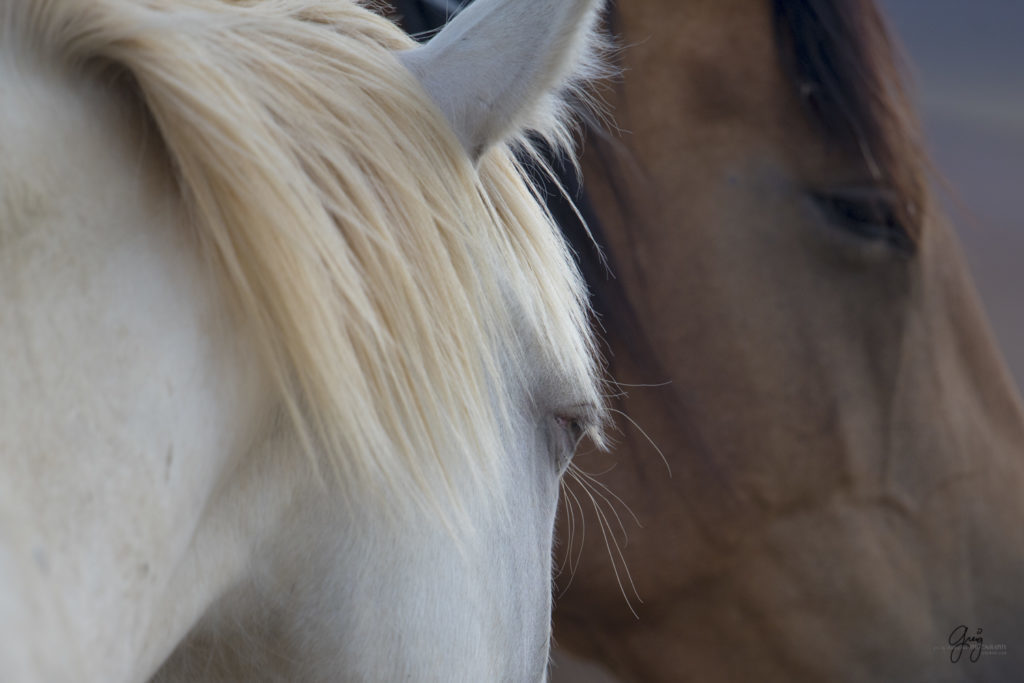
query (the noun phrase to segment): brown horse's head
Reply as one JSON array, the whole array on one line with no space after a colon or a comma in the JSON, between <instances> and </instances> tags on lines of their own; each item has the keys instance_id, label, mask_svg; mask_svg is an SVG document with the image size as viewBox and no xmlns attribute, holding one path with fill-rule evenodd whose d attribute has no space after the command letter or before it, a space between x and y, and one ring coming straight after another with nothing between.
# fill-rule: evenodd
<instances>
[{"instance_id":1,"label":"brown horse's head","mask_svg":"<svg viewBox=\"0 0 1024 683\"><path fill-rule=\"evenodd\" d=\"M618 279L592 282L603 311L614 375L624 385L620 408L645 430L671 464L671 476L640 431L624 421L612 468L599 478L629 505L642 522L621 550L643 601L631 615L600 537L596 515L584 505L589 542L569 548L576 576L557 602L556 633L562 643L642 680L962 680L969 675L1017 675L1013 657L985 657L973 672L952 665L949 638L960 624L984 629L985 643L1024 647L1024 554L1024 423L1019 400L980 310L955 239L932 200L917 124L903 94L884 25L870 0L621 0L613 26L621 41L622 78L607 90L621 137L591 140L585 165L586 184ZM600 455L582 455L577 461L585 471L608 471Z\"/></svg>"}]
</instances>

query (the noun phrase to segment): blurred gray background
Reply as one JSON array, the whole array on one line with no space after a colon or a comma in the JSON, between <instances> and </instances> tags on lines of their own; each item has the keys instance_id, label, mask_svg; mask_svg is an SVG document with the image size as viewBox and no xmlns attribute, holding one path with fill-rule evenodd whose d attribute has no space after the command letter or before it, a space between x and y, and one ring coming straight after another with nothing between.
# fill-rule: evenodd
<instances>
[{"instance_id":1,"label":"blurred gray background","mask_svg":"<svg viewBox=\"0 0 1024 683\"><path fill-rule=\"evenodd\" d=\"M997 337L1019 386L1024 386L1024 310L1020 296L1024 288L1024 221L1021 213L1024 208L1024 4L1018 0L882 0L882 4L907 54L920 112L936 165L952 187L950 211Z\"/></svg>"},{"instance_id":2,"label":"blurred gray background","mask_svg":"<svg viewBox=\"0 0 1024 683\"><path fill-rule=\"evenodd\" d=\"M961 240L992 325L1019 388L1024 386L1024 246L1024 7L1022 0L879 0L904 51L914 93L933 159L950 188L939 188ZM604 683L613 681L599 670L556 654L551 683Z\"/></svg>"}]
</instances>

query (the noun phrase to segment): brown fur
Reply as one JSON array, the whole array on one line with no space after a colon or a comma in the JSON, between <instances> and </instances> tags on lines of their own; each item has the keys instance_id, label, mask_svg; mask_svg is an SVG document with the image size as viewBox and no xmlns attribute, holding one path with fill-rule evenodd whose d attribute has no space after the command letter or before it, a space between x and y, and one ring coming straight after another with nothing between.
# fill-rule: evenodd
<instances>
[{"instance_id":1,"label":"brown fur","mask_svg":"<svg viewBox=\"0 0 1024 683\"><path fill-rule=\"evenodd\" d=\"M1024 413L977 302L956 241L927 192L927 168L877 9L866 0L797 2L734 0L622 1L616 19L624 77L609 92L622 140L588 145L584 180L617 271L614 285L630 314L604 310L613 369L626 394L618 405L647 431L669 459L671 476L640 432L623 419L621 440L610 457L584 451L576 461L629 504L644 527L629 527L618 570L628 564L642 600L631 614L600 538L599 521L578 486L588 541L579 548L580 510L567 549L577 568L558 577L556 639L564 648L605 663L627 681L910 681L1015 680L1020 668L1022 547ZM909 238L891 245L850 234L812 198L853 186L892 197L891 227ZM983 628L987 644L1005 644L1010 652L966 666L949 662L948 635L960 623ZM563 518L561 536L570 537L570 521Z\"/></svg>"}]
</instances>

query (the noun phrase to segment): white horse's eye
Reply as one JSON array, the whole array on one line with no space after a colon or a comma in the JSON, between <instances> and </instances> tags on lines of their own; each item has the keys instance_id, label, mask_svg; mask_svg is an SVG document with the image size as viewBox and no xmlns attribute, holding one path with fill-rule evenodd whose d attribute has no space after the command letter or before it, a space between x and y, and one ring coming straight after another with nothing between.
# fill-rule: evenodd
<instances>
[{"instance_id":1,"label":"white horse's eye","mask_svg":"<svg viewBox=\"0 0 1024 683\"><path fill-rule=\"evenodd\" d=\"M582 417L571 411L559 411L552 415L550 424L551 444L551 454L554 460L556 468L560 476L564 474L568 468L583 437L587 432L587 424Z\"/></svg>"},{"instance_id":2,"label":"white horse's eye","mask_svg":"<svg viewBox=\"0 0 1024 683\"><path fill-rule=\"evenodd\" d=\"M559 451L563 453L566 460L570 459L585 436L594 434L600 422L596 406L585 403L581 403L554 411L553 415L558 441L560 446Z\"/></svg>"},{"instance_id":3,"label":"white horse's eye","mask_svg":"<svg viewBox=\"0 0 1024 683\"><path fill-rule=\"evenodd\" d=\"M574 449L585 434L586 428L581 418L569 415L557 414L555 416L556 424L566 433Z\"/></svg>"}]
</instances>

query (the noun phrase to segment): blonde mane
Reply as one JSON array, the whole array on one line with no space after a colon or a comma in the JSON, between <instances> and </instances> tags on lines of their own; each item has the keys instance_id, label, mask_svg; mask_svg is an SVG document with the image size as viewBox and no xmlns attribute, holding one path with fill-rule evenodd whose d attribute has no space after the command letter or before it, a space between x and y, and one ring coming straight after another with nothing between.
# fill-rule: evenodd
<instances>
[{"instance_id":1,"label":"blonde mane","mask_svg":"<svg viewBox=\"0 0 1024 683\"><path fill-rule=\"evenodd\" d=\"M280 390L282 404L318 467L324 457L346 488L374 487L393 500L417 500L447 509L456 472L483 481L495 475L506 410L501 405L527 363L519 345L501 342L527 335L552 364L578 383L581 397L600 405L593 350L587 327L584 289L571 257L506 145L492 150L474 168L440 114L393 53L414 45L397 27L363 7L338 0L271 0L259 3L212 0L27 0L15 4L12 26L37 51L63 68L107 77L124 74L157 129L206 256L221 271L244 320L255 329ZM553 130L545 137L564 140L564 130Z\"/></svg>"}]
</instances>

